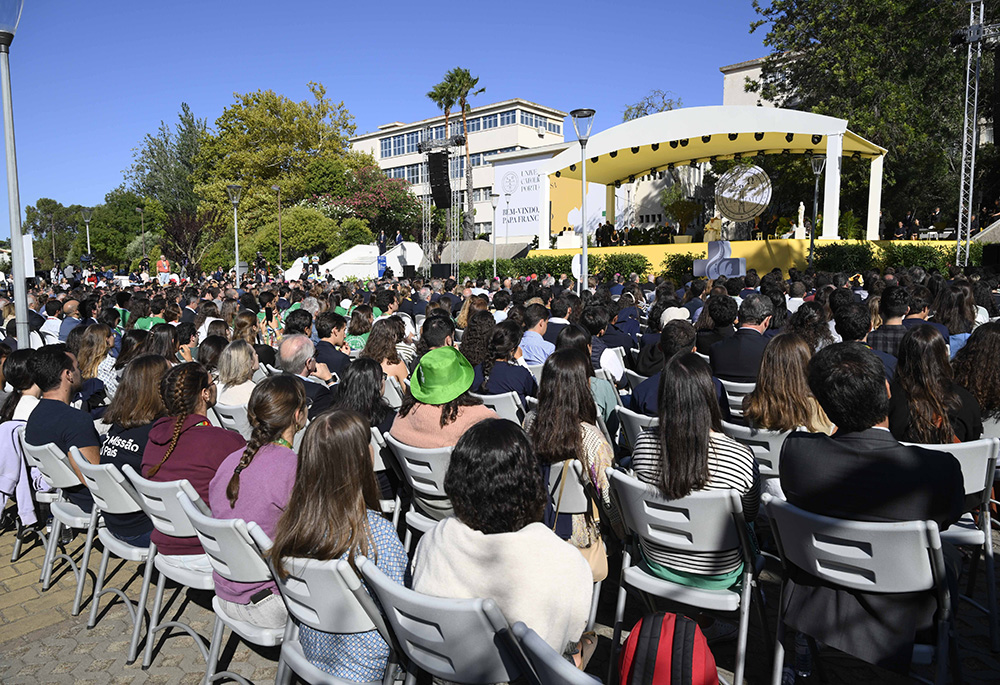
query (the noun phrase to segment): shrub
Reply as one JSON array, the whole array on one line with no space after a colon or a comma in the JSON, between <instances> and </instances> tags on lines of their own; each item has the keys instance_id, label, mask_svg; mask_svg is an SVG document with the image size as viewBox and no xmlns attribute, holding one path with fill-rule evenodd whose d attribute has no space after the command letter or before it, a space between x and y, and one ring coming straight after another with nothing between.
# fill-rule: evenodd
<instances>
[{"instance_id":1,"label":"shrub","mask_svg":"<svg viewBox=\"0 0 1000 685\"><path fill-rule=\"evenodd\" d=\"M704 258L705 254L699 254L691 252L679 253L668 254L662 263L661 268L663 275L672 280L678 284L684 283L686 274L693 273L693 261L698 258Z\"/></svg>"},{"instance_id":2,"label":"shrub","mask_svg":"<svg viewBox=\"0 0 1000 685\"><path fill-rule=\"evenodd\" d=\"M589 256L588 263L590 273L601 273L609 277L617 273L627 277L632 272L641 275L652 273L652 266L648 258L640 254L630 253L606 253L608 254Z\"/></svg>"},{"instance_id":3,"label":"shrub","mask_svg":"<svg viewBox=\"0 0 1000 685\"><path fill-rule=\"evenodd\" d=\"M823 244L816 243L814 266L818 271L856 273L872 269L877 266L873 245L868 242L853 244L834 242L827 242Z\"/></svg>"},{"instance_id":4,"label":"shrub","mask_svg":"<svg viewBox=\"0 0 1000 685\"><path fill-rule=\"evenodd\" d=\"M907 242L896 241L883 243L878 266L883 269L889 266L906 268L914 266L920 266L927 270L936 269L944 272L949 264L953 264L955 260L955 249L953 245L949 247L917 244Z\"/></svg>"}]
</instances>

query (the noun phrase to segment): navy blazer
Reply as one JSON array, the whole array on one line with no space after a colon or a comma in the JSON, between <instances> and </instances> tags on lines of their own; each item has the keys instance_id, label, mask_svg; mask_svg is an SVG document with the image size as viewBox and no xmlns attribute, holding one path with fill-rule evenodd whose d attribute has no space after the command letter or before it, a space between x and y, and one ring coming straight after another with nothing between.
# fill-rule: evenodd
<instances>
[{"instance_id":1,"label":"navy blazer","mask_svg":"<svg viewBox=\"0 0 1000 685\"><path fill-rule=\"evenodd\" d=\"M769 341L767 337L753 329L741 328L733 336L714 343L709 349L709 354L713 375L728 381L743 383L756 382L764 349Z\"/></svg>"}]
</instances>

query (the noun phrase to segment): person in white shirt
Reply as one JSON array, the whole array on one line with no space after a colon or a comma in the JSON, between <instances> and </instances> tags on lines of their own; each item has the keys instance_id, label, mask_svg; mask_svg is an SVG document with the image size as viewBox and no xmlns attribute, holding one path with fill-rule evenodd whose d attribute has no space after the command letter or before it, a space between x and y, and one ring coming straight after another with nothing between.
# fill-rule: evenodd
<instances>
[{"instance_id":1,"label":"person in white shirt","mask_svg":"<svg viewBox=\"0 0 1000 685\"><path fill-rule=\"evenodd\" d=\"M45 312L46 316L45 321L40 328L40 332L44 337L48 337L51 342L57 342L59 338L59 332L61 324L61 320L58 315L62 310L62 303L57 300L48 300L45 305Z\"/></svg>"},{"instance_id":2,"label":"person in white shirt","mask_svg":"<svg viewBox=\"0 0 1000 685\"><path fill-rule=\"evenodd\" d=\"M804 298L806 291L805 284L800 281L794 281L789 287L789 289L786 306L789 315L794 314L804 302Z\"/></svg>"}]
</instances>

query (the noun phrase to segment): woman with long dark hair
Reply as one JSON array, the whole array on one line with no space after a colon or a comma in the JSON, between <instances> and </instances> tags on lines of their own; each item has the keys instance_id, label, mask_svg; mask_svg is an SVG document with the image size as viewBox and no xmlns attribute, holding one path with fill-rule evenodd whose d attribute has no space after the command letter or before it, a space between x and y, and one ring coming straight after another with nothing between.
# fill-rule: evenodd
<instances>
[{"instance_id":1,"label":"woman with long dark hair","mask_svg":"<svg viewBox=\"0 0 1000 685\"><path fill-rule=\"evenodd\" d=\"M975 325L976 311L971 288L965 283L957 282L949 287L942 288L935 300L934 307L933 321L943 325L948 329L949 335L948 346L952 359L966 343Z\"/></svg>"},{"instance_id":2,"label":"woman with long dark hair","mask_svg":"<svg viewBox=\"0 0 1000 685\"><path fill-rule=\"evenodd\" d=\"M465 328L459 349L473 367L483 364L490 355L490 345L496 323L495 319L491 313L485 309L474 311L469 318L469 322Z\"/></svg>"},{"instance_id":3,"label":"woman with long dark hair","mask_svg":"<svg viewBox=\"0 0 1000 685\"><path fill-rule=\"evenodd\" d=\"M4 374L6 381L13 389L0 406L0 422L15 420L26 421L39 402L41 392L39 388L34 382L30 366L35 351L30 348L14 350L4 362Z\"/></svg>"},{"instance_id":4,"label":"woman with long dark hair","mask_svg":"<svg viewBox=\"0 0 1000 685\"><path fill-rule=\"evenodd\" d=\"M114 369L119 376L122 374L125 367L132 359L142 354L146 354L145 344L150 335L148 330L138 329L130 329L125 332L121 339L121 346L117 357L115 363Z\"/></svg>"},{"instance_id":5,"label":"woman with long dark hair","mask_svg":"<svg viewBox=\"0 0 1000 685\"><path fill-rule=\"evenodd\" d=\"M812 302L804 302L789 319L785 331L797 333L807 342L814 352L834 342L828 323L829 319L825 304L814 301Z\"/></svg>"},{"instance_id":6,"label":"woman with long dark hair","mask_svg":"<svg viewBox=\"0 0 1000 685\"><path fill-rule=\"evenodd\" d=\"M170 367L164 357L153 355L145 355L134 358L126 368L115 396L103 417L103 422L110 427L104 438L100 453L100 464L113 464L120 469L127 464L140 473L143 454L155 422L166 415L167 411L159 391L161 380ZM153 526L148 517L142 512L133 514L119 515L106 513L103 517L110 532L118 538L130 544L140 547L148 546Z\"/></svg>"},{"instance_id":7,"label":"woman with long dark hair","mask_svg":"<svg viewBox=\"0 0 1000 685\"><path fill-rule=\"evenodd\" d=\"M1000 421L1000 322L990 322L977 327L968 340L952 361L955 381L975 397L979 405L983 419Z\"/></svg>"},{"instance_id":8,"label":"woman with long dark hair","mask_svg":"<svg viewBox=\"0 0 1000 685\"><path fill-rule=\"evenodd\" d=\"M400 324L396 325L388 319L394 318L378 320L372 327L370 335L359 357L372 359L379 363L387 376L395 377L401 387L405 387L405 383L409 373L408 369L398 353L397 344L402 341L405 330L402 326L402 322L397 318L396 319Z\"/></svg>"},{"instance_id":9,"label":"woman with long dark hair","mask_svg":"<svg viewBox=\"0 0 1000 685\"><path fill-rule=\"evenodd\" d=\"M529 370L516 362L523 356L519 345L522 335L520 327L515 322L503 321L492 328L488 349L484 360L474 368L475 376L473 387L477 393L488 395L496 395L508 392L517 392L523 406L527 406L526 396L536 396L538 392L537 382Z\"/></svg>"},{"instance_id":10,"label":"woman with long dark hair","mask_svg":"<svg viewBox=\"0 0 1000 685\"><path fill-rule=\"evenodd\" d=\"M256 523L268 536L273 536L280 516L287 506L296 475L297 457L292 448L294 436L307 422L306 394L303 383L292 375L283 374L268 377L255 387L248 403L248 418L252 431L250 440L244 449L235 451L222 462L209 485L209 502L213 517L220 519L237 518ZM237 619L265 628L280 628L287 622L287 612L273 582L249 583L232 582L215 573L215 592L226 613Z\"/></svg>"},{"instance_id":11,"label":"woman with long dark hair","mask_svg":"<svg viewBox=\"0 0 1000 685\"><path fill-rule=\"evenodd\" d=\"M978 439L983 431L979 405L974 396L955 381L942 336L931 326L924 324L910 329L900 342L897 366L890 389L889 429L898 440L918 443L945 444L957 441L963 442Z\"/></svg>"},{"instance_id":12,"label":"woman with long dark hair","mask_svg":"<svg viewBox=\"0 0 1000 685\"><path fill-rule=\"evenodd\" d=\"M338 397L332 406L336 408L349 409L358 413L365 418L371 427L376 428L382 433L388 432L396 416L396 412L388 404L383 396L386 377L381 365L371 358L360 358L347 366L338 385Z\"/></svg>"},{"instance_id":13,"label":"woman with long dark hair","mask_svg":"<svg viewBox=\"0 0 1000 685\"><path fill-rule=\"evenodd\" d=\"M378 490L370 450L370 428L364 418L352 411L339 409L321 414L307 428L300 450L297 471L287 505L275 528L273 546L268 553L280 575L287 576L285 560L289 558L345 559L353 565L357 556L364 555L395 582L404 583L409 560L392 524L381 515ZM376 631L347 635L324 633L302 625L298 634L303 652L313 665L337 677L363 682L380 681L384 675L389 649Z\"/></svg>"},{"instance_id":14,"label":"woman with long dark hair","mask_svg":"<svg viewBox=\"0 0 1000 685\"><path fill-rule=\"evenodd\" d=\"M588 374L589 383L592 395L601 417L609 431L613 433L617 428L618 423L615 408L618 402L617 392L611 382L602 378L597 378L591 365ZM558 335L556 343L556 349L575 349L586 355L588 359L592 358L592 336L579 325L568 325Z\"/></svg>"},{"instance_id":15,"label":"woman with long dark hair","mask_svg":"<svg viewBox=\"0 0 1000 685\"><path fill-rule=\"evenodd\" d=\"M175 327L166 323L164 324L156 324L150 330L149 336L146 341L145 346L144 353L153 354L163 356L170 364L177 364L177 353L178 347L175 332Z\"/></svg>"},{"instance_id":16,"label":"woman with long dark hair","mask_svg":"<svg viewBox=\"0 0 1000 685\"><path fill-rule=\"evenodd\" d=\"M774 337L764 349L760 369L754 390L744 398L744 418L754 427L775 431L789 431L804 427L810 432L821 432L832 435L834 427L810 391L807 378L807 367L813 351L803 338L795 333L783 333Z\"/></svg>"},{"instance_id":17,"label":"woman with long dark hair","mask_svg":"<svg viewBox=\"0 0 1000 685\"><path fill-rule=\"evenodd\" d=\"M695 491L736 489L740 494L747 523L756 518L759 505L760 480L757 466L751 449L722 434L721 415L708 363L693 353L676 354L666 362L660 381L659 426L639 434L633 453L633 469L639 480L657 487L667 499L680 499ZM738 582L742 569L740 549L734 549L719 553L678 554L653 545L642 543L643 561L654 575L690 586L709 589L726 589Z\"/></svg>"},{"instance_id":18,"label":"woman with long dark hair","mask_svg":"<svg viewBox=\"0 0 1000 685\"><path fill-rule=\"evenodd\" d=\"M345 340L352 350L360 350L366 347L368 339L373 327L373 321L372 308L368 305L361 304L354 308L351 314L349 326Z\"/></svg>"},{"instance_id":19,"label":"woman with long dark hair","mask_svg":"<svg viewBox=\"0 0 1000 685\"><path fill-rule=\"evenodd\" d=\"M610 491L605 470L613 464L613 449L597 424L597 408L590 390L588 371L591 367L589 359L578 349L558 349L545 361L539 393L538 409L529 413L525 420L525 426L539 461L544 464L554 465L572 459L580 461L587 477L606 506L610 509ZM596 507L592 515L579 514L573 516L572 531L569 542L582 550L600 543L599 513Z\"/></svg>"}]
</instances>

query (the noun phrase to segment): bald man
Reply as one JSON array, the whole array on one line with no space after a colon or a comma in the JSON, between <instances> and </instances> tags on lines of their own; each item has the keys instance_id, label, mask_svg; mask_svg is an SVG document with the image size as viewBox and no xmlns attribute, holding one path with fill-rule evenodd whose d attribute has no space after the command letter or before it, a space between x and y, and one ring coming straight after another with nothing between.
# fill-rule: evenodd
<instances>
[{"instance_id":1,"label":"bald man","mask_svg":"<svg viewBox=\"0 0 1000 685\"><path fill-rule=\"evenodd\" d=\"M79 308L80 303L76 300L70 298L63 306L62 310L64 317L59 329L59 342L65 342L70 332L81 323Z\"/></svg>"},{"instance_id":2,"label":"bald man","mask_svg":"<svg viewBox=\"0 0 1000 685\"><path fill-rule=\"evenodd\" d=\"M309 406L308 414L311 421L330 407L336 396L336 390L332 374L326 364L318 363L315 358L315 346L307 336L299 334L284 336L279 346L277 356L278 365L284 373L294 375L303 382Z\"/></svg>"}]
</instances>

